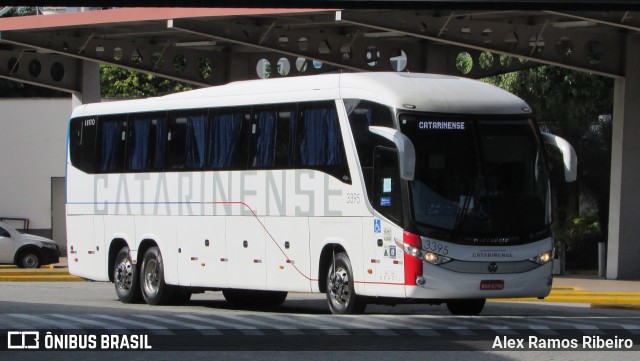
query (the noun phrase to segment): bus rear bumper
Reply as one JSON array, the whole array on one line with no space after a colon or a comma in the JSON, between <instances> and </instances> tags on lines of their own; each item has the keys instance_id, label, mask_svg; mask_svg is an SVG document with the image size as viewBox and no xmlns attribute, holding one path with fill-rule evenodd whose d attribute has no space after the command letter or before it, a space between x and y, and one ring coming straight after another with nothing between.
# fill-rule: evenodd
<instances>
[{"instance_id":1,"label":"bus rear bumper","mask_svg":"<svg viewBox=\"0 0 640 361\"><path fill-rule=\"evenodd\" d=\"M530 297L542 298L549 295L552 285L552 262L525 273L499 274L474 274L453 272L434 266L425 266L423 274L424 285L405 286L406 297L418 299L459 299L482 298L507 298Z\"/></svg>"}]
</instances>

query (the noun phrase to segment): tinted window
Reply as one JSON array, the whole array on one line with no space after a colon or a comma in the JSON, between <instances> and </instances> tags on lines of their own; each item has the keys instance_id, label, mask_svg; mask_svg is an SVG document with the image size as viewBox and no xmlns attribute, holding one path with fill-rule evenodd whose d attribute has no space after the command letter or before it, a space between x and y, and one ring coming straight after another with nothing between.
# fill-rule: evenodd
<instances>
[{"instance_id":1,"label":"tinted window","mask_svg":"<svg viewBox=\"0 0 640 361\"><path fill-rule=\"evenodd\" d=\"M399 173L398 154L395 150L379 147L375 149L374 164L373 207L383 215L398 224L402 224L402 216L403 212L401 187Z\"/></svg>"},{"instance_id":2,"label":"tinted window","mask_svg":"<svg viewBox=\"0 0 640 361\"><path fill-rule=\"evenodd\" d=\"M126 116L119 115L117 116L102 116L98 118L98 124L96 158L95 170L98 172L122 172L124 169L124 160L127 135L127 127Z\"/></svg>"},{"instance_id":3,"label":"tinted window","mask_svg":"<svg viewBox=\"0 0 640 361\"><path fill-rule=\"evenodd\" d=\"M248 108L232 108L228 109L220 109L215 112L211 120L211 124L209 129L208 162L208 168L217 169L245 169L247 160L248 144L250 112Z\"/></svg>"},{"instance_id":4,"label":"tinted window","mask_svg":"<svg viewBox=\"0 0 640 361\"><path fill-rule=\"evenodd\" d=\"M164 161L164 148L166 136L166 124L165 113L160 114L139 114L133 115L129 121L128 130L129 132L127 146L127 169L134 171L157 171L162 170Z\"/></svg>"},{"instance_id":5,"label":"tinted window","mask_svg":"<svg viewBox=\"0 0 640 361\"><path fill-rule=\"evenodd\" d=\"M0 237L4 237L11 238L11 237L10 233L6 230L4 228L0 227Z\"/></svg>"},{"instance_id":6,"label":"tinted window","mask_svg":"<svg viewBox=\"0 0 640 361\"><path fill-rule=\"evenodd\" d=\"M165 166L165 170L195 170L202 169L204 165L205 153L205 134L207 114L206 110L201 111L187 113L179 112L169 113L166 142Z\"/></svg>"},{"instance_id":7,"label":"tinted window","mask_svg":"<svg viewBox=\"0 0 640 361\"><path fill-rule=\"evenodd\" d=\"M346 183L351 183L351 178L349 172L337 113L334 102L318 102L314 103L300 103L300 117L296 125L297 140L296 142L295 165L300 168L318 169L330 174Z\"/></svg>"},{"instance_id":8,"label":"tinted window","mask_svg":"<svg viewBox=\"0 0 640 361\"><path fill-rule=\"evenodd\" d=\"M258 169L281 168L290 168L292 157L289 156L293 154L294 144L291 140L296 139L290 135L295 133L295 124L296 105L283 105L254 108L251 133L250 167Z\"/></svg>"},{"instance_id":9,"label":"tinted window","mask_svg":"<svg viewBox=\"0 0 640 361\"><path fill-rule=\"evenodd\" d=\"M73 119L70 124L69 144L70 158L72 164L77 168L85 172L90 173L94 171L95 154L96 134L97 125L96 122L96 117L92 117L88 118Z\"/></svg>"},{"instance_id":10,"label":"tinted window","mask_svg":"<svg viewBox=\"0 0 640 361\"><path fill-rule=\"evenodd\" d=\"M303 167L339 166L345 164L345 157L337 114L334 103L326 103L322 104L308 105L302 109L300 121L298 123L298 153L296 159L296 164Z\"/></svg>"}]
</instances>

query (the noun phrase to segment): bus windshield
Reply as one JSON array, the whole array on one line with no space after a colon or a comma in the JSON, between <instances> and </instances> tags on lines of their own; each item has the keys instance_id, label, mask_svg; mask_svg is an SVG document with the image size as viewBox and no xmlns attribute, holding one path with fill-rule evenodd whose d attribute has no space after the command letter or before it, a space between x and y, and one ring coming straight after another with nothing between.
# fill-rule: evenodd
<instances>
[{"instance_id":1,"label":"bus windshield","mask_svg":"<svg viewBox=\"0 0 640 361\"><path fill-rule=\"evenodd\" d=\"M548 176L533 121L529 119L480 119L440 117L416 113L403 113L399 119L402 132L410 138L414 145L416 153L415 180L410 182L411 209L414 220L420 225L452 232L452 239L457 235L463 237L523 237L547 229L550 223Z\"/></svg>"}]
</instances>

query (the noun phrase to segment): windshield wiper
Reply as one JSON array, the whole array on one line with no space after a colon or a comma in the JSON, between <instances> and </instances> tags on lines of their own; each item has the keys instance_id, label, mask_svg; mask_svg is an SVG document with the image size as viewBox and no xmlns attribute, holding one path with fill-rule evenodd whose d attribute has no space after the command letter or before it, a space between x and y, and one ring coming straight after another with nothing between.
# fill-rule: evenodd
<instances>
[{"instance_id":1,"label":"windshield wiper","mask_svg":"<svg viewBox=\"0 0 640 361\"><path fill-rule=\"evenodd\" d=\"M456 217L453 229L451 233L451 241L454 242L459 232L459 230L463 223L470 206L472 198L472 194L474 190L474 182L470 182L463 204Z\"/></svg>"}]
</instances>

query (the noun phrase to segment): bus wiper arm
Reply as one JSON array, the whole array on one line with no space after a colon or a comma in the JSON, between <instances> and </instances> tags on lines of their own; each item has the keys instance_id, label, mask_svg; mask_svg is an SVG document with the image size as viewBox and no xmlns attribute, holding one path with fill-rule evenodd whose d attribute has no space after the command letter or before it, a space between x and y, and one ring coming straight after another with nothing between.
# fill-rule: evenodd
<instances>
[{"instance_id":1,"label":"bus wiper arm","mask_svg":"<svg viewBox=\"0 0 640 361\"><path fill-rule=\"evenodd\" d=\"M451 241L455 241L456 236L459 232L459 228L461 227L463 223L470 206L471 202L472 195L474 188L473 181L469 186L467 191L465 197L462 207L458 213L455 221L453 230L451 234Z\"/></svg>"}]
</instances>

